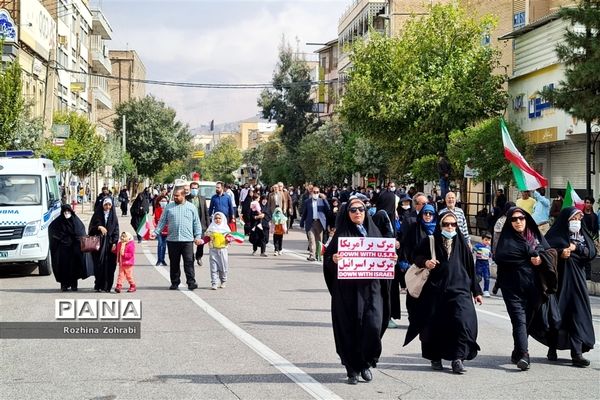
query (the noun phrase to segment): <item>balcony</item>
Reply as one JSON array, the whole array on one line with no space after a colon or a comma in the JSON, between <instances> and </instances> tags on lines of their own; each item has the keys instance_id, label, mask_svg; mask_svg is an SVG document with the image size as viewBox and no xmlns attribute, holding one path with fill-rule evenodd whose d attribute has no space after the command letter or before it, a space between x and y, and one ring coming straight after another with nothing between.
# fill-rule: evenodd
<instances>
[{"instance_id":1,"label":"balcony","mask_svg":"<svg viewBox=\"0 0 600 400\"><path fill-rule=\"evenodd\" d=\"M112 65L110 60L108 57L108 48L104 45L104 41L101 37L97 35L93 35L91 38L91 48L92 68L96 71L100 73L108 75L112 74Z\"/></svg>"},{"instance_id":2,"label":"balcony","mask_svg":"<svg viewBox=\"0 0 600 400\"><path fill-rule=\"evenodd\" d=\"M92 34L101 36L102 39L107 40L111 40L113 31L110 25L106 19L102 11L98 9L93 9L95 10L91 10L92 14L92 30L93 30Z\"/></svg>"},{"instance_id":3,"label":"balcony","mask_svg":"<svg viewBox=\"0 0 600 400\"><path fill-rule=\"evenodd\" d=\"M93 99L97 104L98 108L108 109L112 109L112 101L109 93L108 82L107 78L94 76L91 76L90 79L91 88L92 88Z\"/></svg>"}]
</instances>

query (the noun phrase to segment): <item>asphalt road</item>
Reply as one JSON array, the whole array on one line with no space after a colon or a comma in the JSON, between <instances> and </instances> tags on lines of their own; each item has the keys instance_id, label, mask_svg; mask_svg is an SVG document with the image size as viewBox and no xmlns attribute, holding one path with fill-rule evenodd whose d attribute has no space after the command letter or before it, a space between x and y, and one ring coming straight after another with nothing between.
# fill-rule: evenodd
<instances>
[{"instance_id":1,"label":"asphalt road","mask_svg":"<svg viewBox=\"0 0 600 400\"><path fill-rule=\"evenodd\" d=\"M453 375L446 361L444 372L432 371L427 360L421 359L418 339L402 348L408 319L404 313L398 329L388 330L384 338L383 352L372 382L347 385L344 370L335 351L330 315L330 297L324 284L321 264L306 261L306 237L297 227L284 237L284 255L264 257L251 256L251 244L230 246L230 269L227 289L210 290L209 268L195 266L199 289L190 293L182 282L179 291L169 291L168 268L155 266L156 242L145 242L137 247L135 275L139 290L135 293L93 293L93 277L81 282L79 292L61 293L53 276L40 277L35 270L32 274L10 274L0 269L0 322L19 321L44 322L55 321L55 299L140 299L142 304L141 339L1 339L0 344L0 399L303 399L318 398L369 399L600 399L600 298L591 298L597 339L596 349L585 355L593 361L591 367L582 369L571 366L568 351L559 352L559 362L551 363L545 359L546 348L530 339L532 366L528 372L520 372L509 360L512 344L510 323L501 297L486 298L484 305L478 307L480 353L476 359L465 363L467 371L464 375ZM132 231L127 218L120 218L121 227Z\"/></svg>"}]
</instances>

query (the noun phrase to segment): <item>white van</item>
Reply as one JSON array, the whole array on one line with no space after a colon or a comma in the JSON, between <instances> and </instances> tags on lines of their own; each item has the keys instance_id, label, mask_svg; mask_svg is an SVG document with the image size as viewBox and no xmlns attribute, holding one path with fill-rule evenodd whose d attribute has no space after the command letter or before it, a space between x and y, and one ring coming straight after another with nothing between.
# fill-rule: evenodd
<instances>
[{"instance_id":1,"label":"white van","mask_svg":"<svg viewBox=\"0 0 600 400\"><path fill-rule=\"evenodd\" d=\"M33 151L6 151L0 153L0 268L9 263L38 263L39 275L50 275L52 271L51 261L49 251L48 226L54 219L60 215L60 194L57 177L52 161L44 158L33 158Z\"/></svg>"}]
</instances>

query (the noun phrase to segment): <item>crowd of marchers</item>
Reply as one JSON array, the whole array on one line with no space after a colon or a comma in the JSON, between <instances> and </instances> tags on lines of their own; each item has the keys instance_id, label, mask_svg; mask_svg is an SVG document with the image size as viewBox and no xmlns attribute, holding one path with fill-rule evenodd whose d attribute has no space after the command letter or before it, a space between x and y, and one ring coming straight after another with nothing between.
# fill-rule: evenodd
<instances>
[{"instance_id":1,"label":"crowd of marchers","mask_svg":"<svg viewBox=\"0 0 600 400\"><path fill-rule=\"evenodd\" d=\"M512 324L514 346L509 359L523 371L530 369L529 336L548 346L547 358L555 362L558 350L570 350L573 366L586 367L590 362L582 356L595 344L590 304L586 284L591 260L596 256L595 240L598 233L598 218L593 212L593 200L587 199L584 210L562 206L557 199L550 201L541 188L531 193L523 192L516 203L508 202L502 190L496 192L489 234L483 234L481 243L472 243L466 218L454 192L427 195L412 188L398 187L392 180L383 188L322 187L308 183L302 188L277 183L269 187L246 185L236 187L217 181L214 195L207 199L200 195L198 182L193 181L174 186L147 187L131 201L126 187L114 195L105 187L96 200L95 211L87 231L70 206L63 206L61 216L50 226L52 255L57 278L63 290L77 290L77 280L94 274L96 290L110 292L117 265L120 275L114 291L119 292L126 279L132 292L136 289L132 271L133 262L127 253L134 242L129 235L120 235L115 210L118 203L123 217L129 210L131 226L140 242L143 238L140 228L144 219L153 216L156 225L146 238L157 239L157 265L167 266L165 258L168 252L172 290L177 290L181 282L180 266L182 261L188 290L197 289L193 261L200 265L208 245L211 289L226 288L228 276L228 249L238 225L252 245L252 255L267 256L266 246L272 235L274 256L282 255L284 234L297 222L307 235L308 261L316 261L322 257L324 278L331 297L331 311L336 349L347 372L348 383L356 385L359 376L369 382L382 350L381 339L388 328L397 328L401 313L401 293L405 293L409 324L404 345L419 337L424 358L430 360L432 370L444 370L443 360L451 361L451 370L458 375L465 372L464 361L474 359L480 350L477 340L478 324L475 306L491 295L489 265L491 259L497 264L497 279L492 294L501 293ZM387 237L396 242L394 279L338 279L338 264L343 259L338 252L338 239L348 237ZM428 271L428 277L417 297L405 283L405 273L412 267ZM85 234L101 236L101 247L90 257L79 250L78 237Z\"/></svg>"}]
</instances>

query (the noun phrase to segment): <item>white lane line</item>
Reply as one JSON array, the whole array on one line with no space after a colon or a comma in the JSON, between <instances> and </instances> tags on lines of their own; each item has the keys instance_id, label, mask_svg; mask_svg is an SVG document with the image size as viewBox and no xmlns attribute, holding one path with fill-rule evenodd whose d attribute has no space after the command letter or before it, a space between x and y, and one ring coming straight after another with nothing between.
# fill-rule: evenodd
<instances>
[{"instance_id":1,"label":"white lane line","mask_svg":"<svg viewBox=\"0 0 600 400\"><path fill-rule=\"evenodd\" d=\"M186 290L179 291L189 298L212 318L227 330L235 337L245 344L257 354L283 373L315 399L323 399L342 400L339 396L321 384L302 370L284 358L234 323L207 303L192 291ZM156 264L156 257L147 249L142 249L151 266ZM154 267L170 284L170 277L169 273L164 267Z\"/></svg>"}]
</instances>

